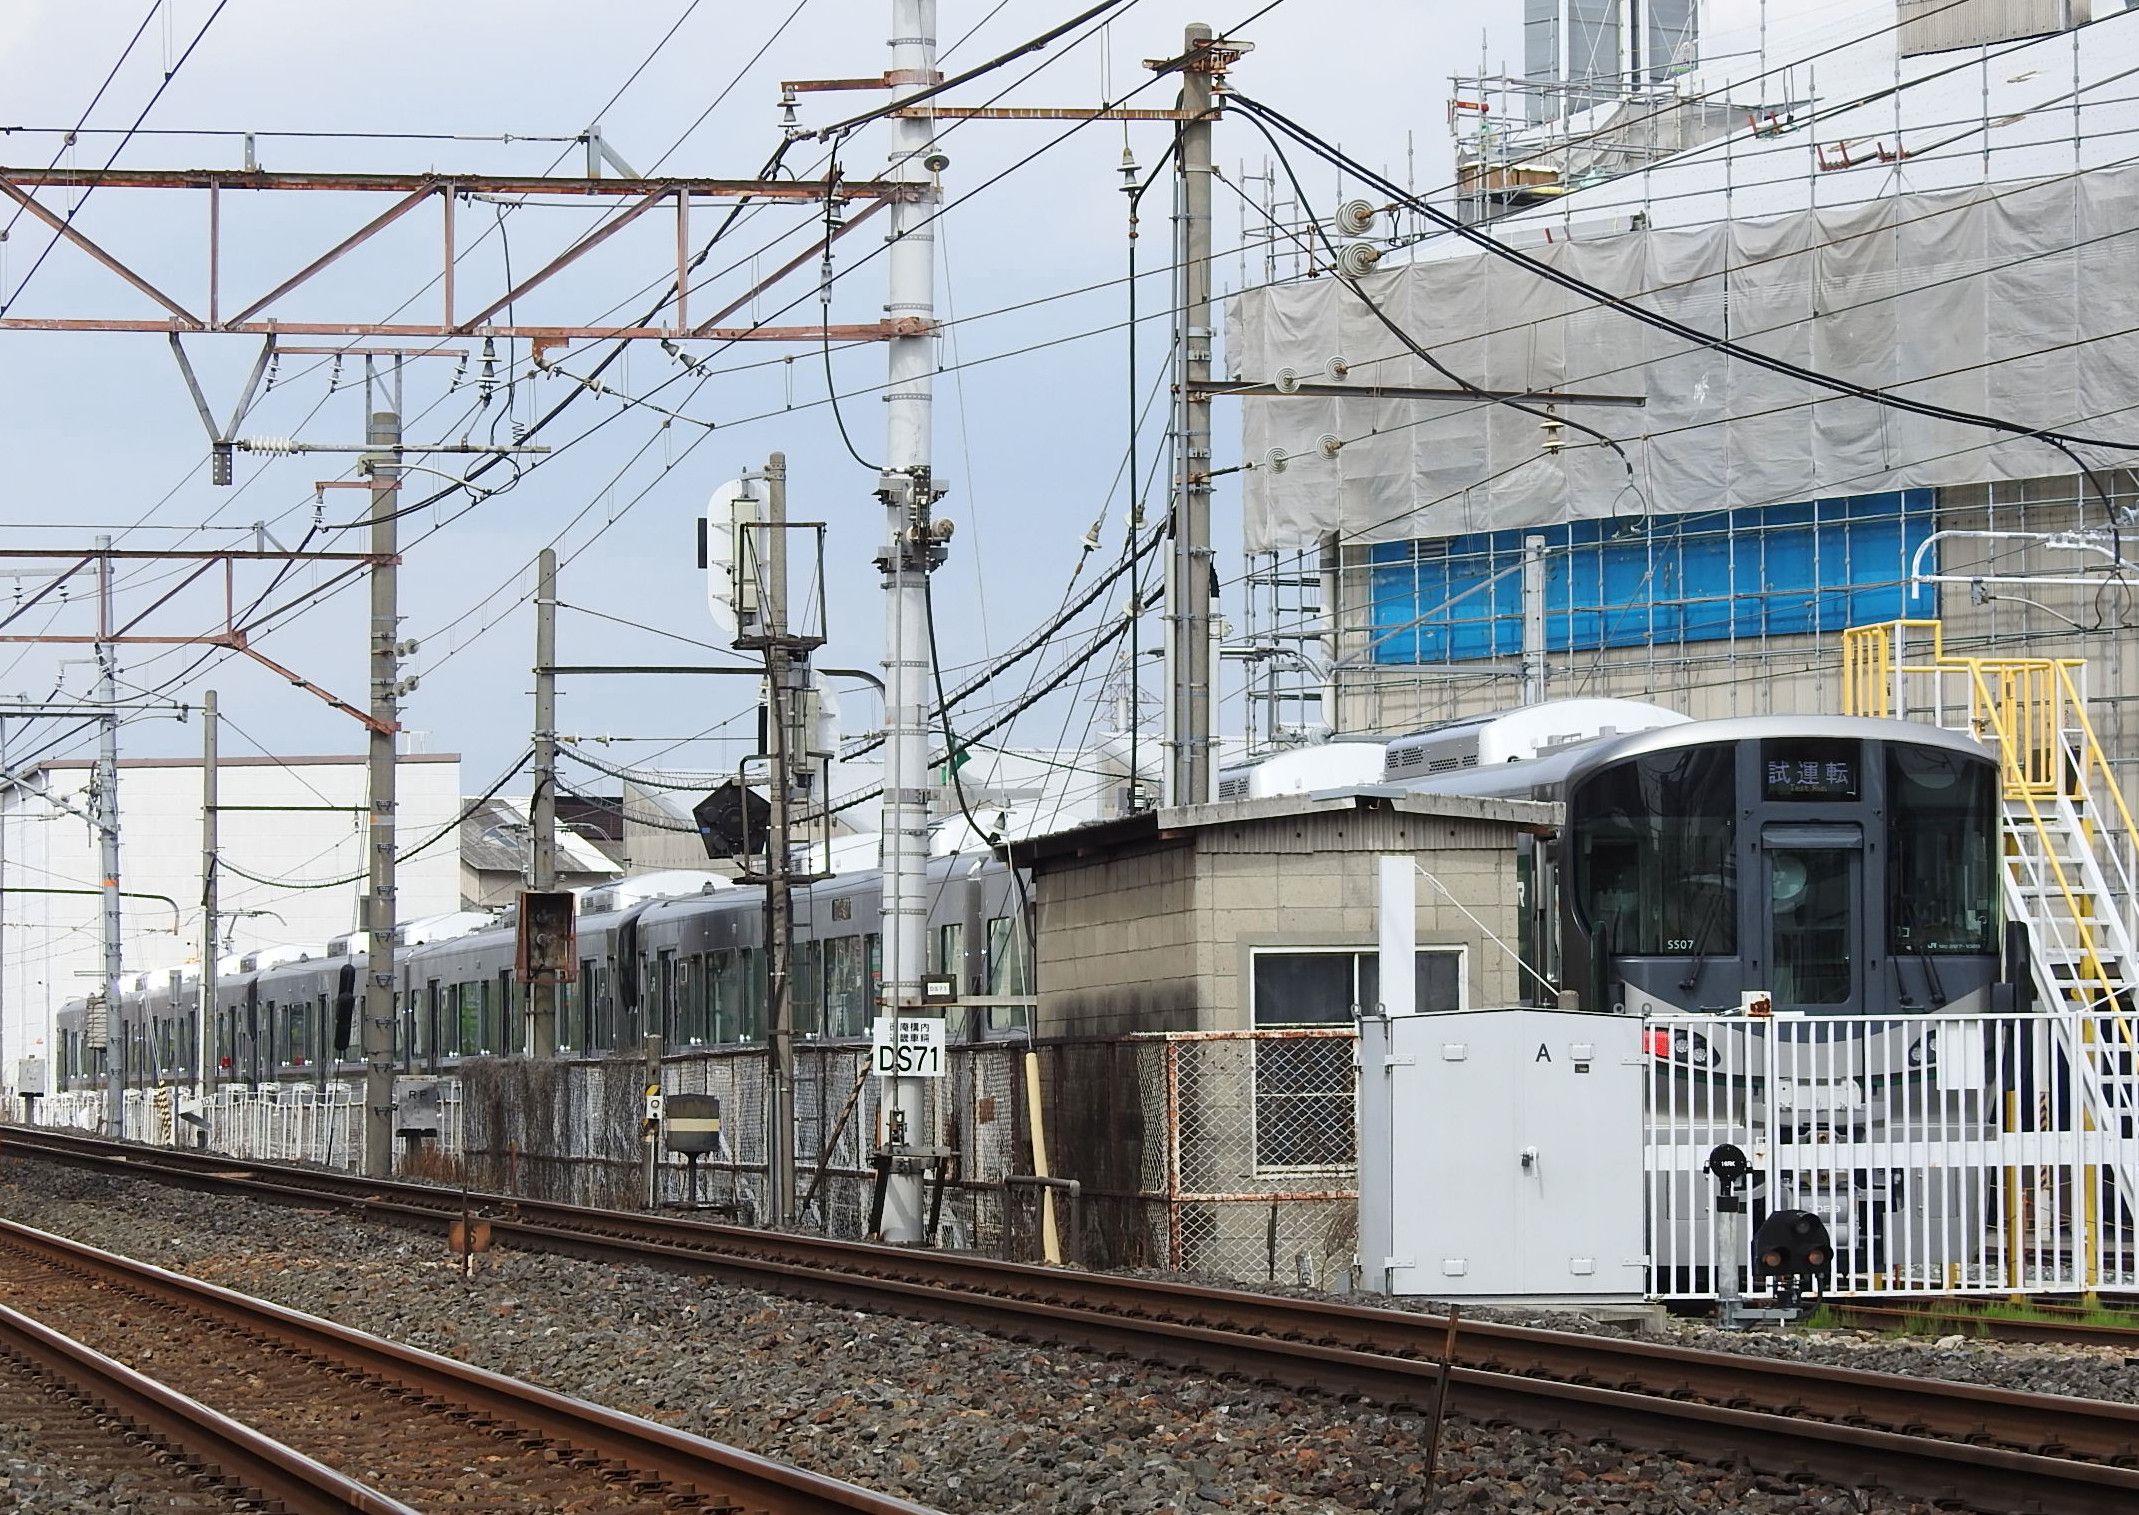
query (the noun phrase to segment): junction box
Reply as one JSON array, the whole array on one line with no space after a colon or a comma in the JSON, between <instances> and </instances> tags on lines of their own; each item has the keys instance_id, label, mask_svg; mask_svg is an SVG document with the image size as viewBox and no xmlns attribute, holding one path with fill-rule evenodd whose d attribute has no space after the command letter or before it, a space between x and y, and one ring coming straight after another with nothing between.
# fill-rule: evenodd
<instances>
[{"instance_id":1,"label":"junction box","mask_svg":"<svg viewBox=\"0 0 2139 1515\"><path fill-rule=\"evenodd\" d=\"M1362 1287L1371 1292L1450 1299L1638 1301L1645 1295L1643 1145L1645 1077L1641 1021L1636 1017L1550 1009L1505 1009L1362 1018L1359 1042L1359 1268Z\"/></svg>"}]
</instances>

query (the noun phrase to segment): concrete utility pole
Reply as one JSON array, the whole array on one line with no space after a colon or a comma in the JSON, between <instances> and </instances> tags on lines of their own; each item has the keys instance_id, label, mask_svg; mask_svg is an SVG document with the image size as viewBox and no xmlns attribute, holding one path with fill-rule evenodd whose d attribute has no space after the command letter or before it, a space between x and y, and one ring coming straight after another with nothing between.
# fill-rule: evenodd
<instances>
[{"instance_id":1,"label":"concrete utility pole","mask_svg":"<svg viewBox=\"0 0 2139 1515\"><path fill-rule=\"evenodd\" d=\"M370 413L367 442L377 450L365 458L371 477L371 551L378 559L371 568L370 647L371 705L368 750L368 820L369 886L363 907L367 954L360 1037L365 1066L363 1127L365 1175L385 1178L393 1172L393 1031L397 1007L394 935L397 911L396 865L397 755L399 669L397 581L399 446L401 439L399 367L397 359L391 406Z\"/></svg>"},{"instance_id":2,"label":"concrete utility pole","mask_svg":"<svg viewBox=\"0 0 2139 1515\"><path fill-rule=\"evenodd\" d=\"M1180 380L1176 390L1172 550L1169 563L1168 650L1170 720L1167 801L1172 805L1200 804L1212 799L1214 760L1214 687L1209 397L1203 388L1211 377L1212 129L1213 80L1210 26L1197 22L1184 29L1181 106L1189 118L1182 124L1176 163L1175 243L1181 294L1176 313L1176 351Z\"/></svg>"},{"instance_id":3,"label":"concrete utility pole","mask_svg":"<svg viewBox=\"0 0 2139 1515\"><path fill-rule=\"evenodd\" d=\"M942 554L929 517L936 495L932 474L932 376L937 346L934 318L935 236L930 222L941 195L929 186L946 162L934 147L934 117L925 103L912 114L895 115L887 179L921 187L917 196L894 200L889 211L887 320L915 322L916 333L888 339L887 444L879 492L887 508L887 541L878 559L886 592L885 785L882 802L882 1013L895 1016L918 1007L926 950L929 671L927 574ZM916 1146L933 1145L923 1130L926 1088L919 1080L895 1081L884 1140L891 1168L886 1187L882 1235L890 1243L914 1243L924 1236L924 1187ZM937 83L936 0L893 0L890 73L894 104Z\"/></svg>"},{"instance_id":4,"label":"concrete utility pole","mask_svg":"<svg viewBox=\"0 0 2139 1515\"><path fill-rule=\"evenodd\" d=\"M201 882L202 900L196 1036L196 1091L205 1096L213 1086L216 1077L215 1048L218 924L218 692L208 689L203 695L202 778L203 801Z\"/></svg>"},{"instance_id":5,"label":"concrete utility pole","mask_svg":"<svg viewBox=\"0 0 2139 1515\"><path fill-rule=\"evenodd\" d=\"M106 1133L116 1138L124 1135L125 1037L120 1012L123 969L118 781L118 727L116 682L116 649L107 642L98 642L99 701L104 708L97 773L96 807L102 898L100 939L102 948L104 988L103 1014L106 1055ZM112 584L111 537L100 535L98 568L101 632L109 629Z\"/></svg>"},{"instance_id":6,"label":"concrete utility pole","mask_svg":"<svg viewBox=\"0 0 2139 1515\"><path fill-rule=\"evenodd\" d=\"M1546 540L1540 536L1527 536L1523 543L1522 580L1522 704L1527 705L1542 703L1546 697L1547 671L1546 648Z\"/></svg>"},{"instance_id":7,"label":"concrete utility pole","mask_svg":"<svg viewBox=\"0 0 2139 1515\"><path fill-rule=\"evenodd\" d=\"M556 762L557 756L555 692L557 583L556 551L544 547L539 556L536 608L536 647L534 711L534 784L530 807L531 843L531 889L539 893L556 890ZM528 1055L537 1059L555 1057L558 987L554 974L538 973L530 987Z\"/></svg>"},{"instance_id":8,"label":"concrete utility pole","mask_svg":"<svg viewBox=\"0 0 2139 1515\"><path fill-rule=\"evenodd\" d=\"M792 659L787 637L786 458L775 451L766 464L765 571L761 578L760 612L765 634L765 688L767 744L770 758L768 836L766 851L765 951L767 955L770 1075L767 1088L768 1150L767 1211L772 1223L786 1226L795 1220L794 1078L792 852L793 745L790 711Z\"/></svg>"}]
</instances>

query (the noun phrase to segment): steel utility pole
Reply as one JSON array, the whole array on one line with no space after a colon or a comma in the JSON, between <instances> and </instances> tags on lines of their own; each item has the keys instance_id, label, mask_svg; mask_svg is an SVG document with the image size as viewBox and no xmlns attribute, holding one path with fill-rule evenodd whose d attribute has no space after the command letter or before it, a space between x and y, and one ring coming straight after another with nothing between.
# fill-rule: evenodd
<instances>
[{"instance_id":1,"label":"steel utility pole","mask_svg":"<svg viewBox=\"0 0 2139 1515\"><path fill-rule=\"evenodd\" d=\"M393 1166L393 1030L396 1012L396 980L393 938L397 912L396 851L398 698L400 693L397 589L399 445L401 441L399 363L396 359L390 406L370 412L367 440L376 450L366 458L371 480L370 654L371 706L368 745L368 819L369 879L364 909L367 955L360 1038L365 1065L363 1125L364 1173L371 1177L390 1177ZM367 400L372 376L367 373Z\"/></svg>"},{"instance_id":2,"label":"steel utility pole","mask_svg":"<svg viewBox=\"0 0 2139 1515\"><path fill-rule=\"evenodd\" d=\"M218 692L208 689L203 695L202 772L203 807L201 880L202 910L195 1051L197 1092L205 1096L216 1081L215 1046L218 930Z\"/></svg>"},{"instance_id":3,"label":"steel utility pole","mask_svg":"<svg viewBox=\"0 0 2139 1515\"><path fill-rule=\"evenodd\" d=\"M1175 335L1180 381L1176 390L1172 548L1169 565L1169 752L1167 798L1172 805L1201 804L1213 798L1214 689L1209 395L1213 335L1211 325L1213 61L1210 26L1196 22L1185 29L1181 70L1183 114L1177 157L1175 239L1180 288Z\"/></svg>"},{"instance_id":4,"label":"steel utility pole","mask_svg":"<svg viewBox=\"0 0 2139 1515\"><path fill-rule=\"evenodd\" d=\"M106 1133L117 1138L124 1135L125 1037L120 1014L123 968L118 781L118 727L116 683L116 648L101 640L96 648L99 671L99 700L104 708L97 773L96 807L102 900L100 937L103 961L103 1011L106 1058ZM112 559L106 556L99 558L99 597L107 619L111 596ZM99 549L109 550L112 538L103 535L96 540ZM100 624L100 632L109 630L108 624Z\"/></svg>"},{"instance_id":5,"label":"steel utility pole","mask_svg":"<svg viewBox=\"0 0 2139 1515\"><path fill-rule=\"evenodd\" d=\"M764 628L766 731L771 771L767 788L769 806L766 869L765 949L767 958L770 1074L767 1091L768 1149L767 1211L776 1226L794 1223L796 1196L794 1110L792 842L793 748L789 701L792 662L787 620L786 463L784 452L774 452L766 464L767 508L760 612Z\"/></svg>"},{"instance_id":6,"label":"steel utility pole","mask_svg":"<svg viewBox=\"0 0 2139 1515\"><path fill-rule=\"evenodd\" d=\"M556 738L555 669L556 659L557 560L555 550L544 547L539 556L536 620L534 783L530 807L531 843L531 890L544 893L556 890ZM528 1055L538 1059L554 1057L556 1050L558 987L555 973L536 973L530 991Z\"/></svg>"},{"instance_id":7,"label":"steel utility pole","mask_svg":"<svg viewBox=\"0 0 2139 1515\"><path fill-rule=\"evenodd\" d=\"M918 194L892 202L886 320L911 322L916 332L888 340L887 445L879 492L887 507L887 542L879 557L887 598L884 793L882 803L882 1012L894 1017L918 1007L926 944L928 693L927 573L942 554L929 517L936 495L932 475L932 376L937 346L934 317L935 237L930 221L941 198L932 181L946 161L934 149L934 117L927 103L894 117L888 178L918 187ZM914 1243L923 1239L923 1181L915 1147L924 1142L925 1086L918 1080L895 1080L884 1141L891 1167L886 1183L882 1236L888 1242ZM936 0L893 0L891 80L894 104L936 83Z\"/></svg>"}]
</instances>

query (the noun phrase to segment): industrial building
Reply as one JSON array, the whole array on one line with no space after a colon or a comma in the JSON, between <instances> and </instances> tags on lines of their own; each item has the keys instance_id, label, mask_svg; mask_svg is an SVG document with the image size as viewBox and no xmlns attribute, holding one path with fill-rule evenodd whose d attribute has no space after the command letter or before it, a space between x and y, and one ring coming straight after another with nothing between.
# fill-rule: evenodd
<instances>
[{"instance_id":1,"label":"industrial building","mask_svg":"<svg viewBox=\"0 0 2139 1515\"><path fill-rule=\"evenodd\" d=\"M219 944L227 956L291 944L323 945L357 928L363 857L365 770L363 758L333 755L279 758L232 755L218 760ZM64 1003L96 992L100 985L98 840L86 812L96 771L94 762L59 759L14 772L15 783L0 788L0 1075L9 1091L44 1092L53 1016ZM200 960L203 785L199 760L142 758L119 762L123 962L129 976L175 970ZM462 807L459 758L450 752L402 755L396 833L407 856L400 884L404 920L456 911L461 899L459 850L452 835Z\"/></svg>"},{"instance_id":2,"label":"industrial building","mask_svg":"<svg viewBox=\"0 0 2139 1515\"><path fill-rule=\"evenodd\" d=\"M1657 699L1695 717L1840 710L1840 631L1896 617L1943 619L1947 649L2087 658L2092 716L2113 751L2139 738L2125 713L2139 687L2122 627L2133 608L2117 562L2136 488L2116 448L2061 448L2023 433L2047 424L2110 440L2128 430L2139 374L2127 233L2139 187L2125 144L2134 115L2120 80L2139 64L2139 23L2063 4L1892 5L1818 17L1718 0L1696 7L1686 59L1663 80L1621 69L1605 99L1532 118L1523 80L1462 79L1454 112L1464 216L1491 247L1451 235L1392 238L1357 290L1425 342L1437 368L1406 349L1345 280L1323 277L1249 291L1229 303L1228 364L1242 381L1291 375L1310 392L1243 399L1248 688L1250 739L1261 750L1336 732L1396 732L1529 699L1602 694ZM1796 369L2013 422L2003 433L1910 413L1802 380ZM1540 275L1540 269L1776 358L1780 369L1740 361ZM1527 409L1460 397L1462 385L1566 397ZM1443 386L1444 400L1360 393L1388 386Z\"/></svg>"}]
</instances>

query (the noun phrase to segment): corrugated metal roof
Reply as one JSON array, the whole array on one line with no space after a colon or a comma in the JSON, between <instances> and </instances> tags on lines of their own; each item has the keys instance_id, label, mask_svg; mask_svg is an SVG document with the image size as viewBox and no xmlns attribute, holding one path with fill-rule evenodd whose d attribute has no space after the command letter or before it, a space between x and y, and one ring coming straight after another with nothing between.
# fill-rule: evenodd
<instances>
[{"instance_id":1,"label":"corrugated metal roof","mask_svg":"<svg viewBox=\"0 0 2139 1515\"><path fill-rule=\"evenodd\" d=\"M532 836L524 802L496 797L475 808L460 825L460 854L464 865L479 872L525 873L529 867ZM557 839L557 869L562 874L595 874L610 876L622 870L595 845L568 828L560 826Z\"/></svg>"}]
</instances>

